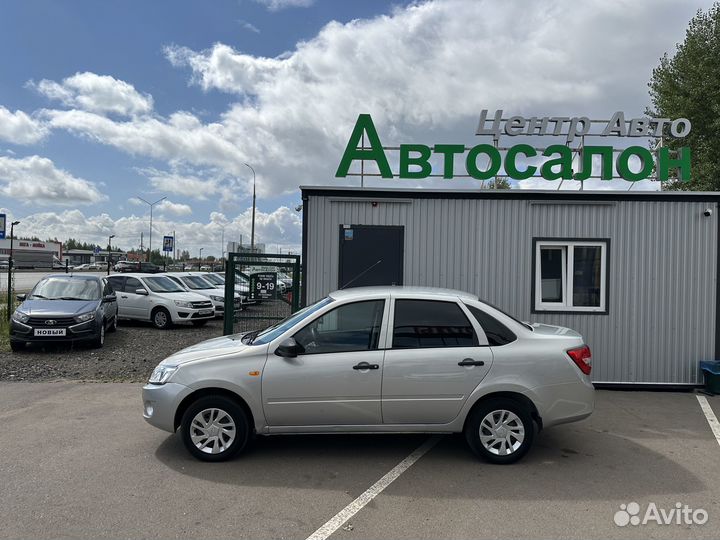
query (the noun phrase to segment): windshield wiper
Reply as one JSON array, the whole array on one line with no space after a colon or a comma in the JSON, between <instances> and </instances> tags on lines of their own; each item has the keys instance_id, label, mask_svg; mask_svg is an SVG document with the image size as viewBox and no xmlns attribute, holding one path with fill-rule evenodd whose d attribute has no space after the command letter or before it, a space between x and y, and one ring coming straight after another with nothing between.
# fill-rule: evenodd
<instances>
[{"instance_id":1,"label":"windshield wiper","mask_svg":"<svg viewBox=\"0 0 720 540\"><path fill-rule=\"evenodd\" d=\"M241 342L248 345L252 344L254 340L257 336L259 334L260 330L255 330L257 331L252 331L246 334L241 338Z\"/></svg>"},{"instance_id":2,"label":"windshield wiper","mask_svg":"<svg viewBox=\"0 0 720 540\"><path fill-rule=\"evenodd\" d=\"M60 297L55 299L66 300L70 301L75 300L83 301L87 299L84 298L72 297Z\"/></svg>"},{"instance_id":3,"label":"windshield wiper","mask_svg":"<svg viewBox=\"0 0 720 540\"><path fill-rule=\"evenodd\" d=\"M42 295L38 294L34 294L29 296L31 297L29 298L37 298L44 299L48 299L48 298Z\"/></svg>"}]
</instances>

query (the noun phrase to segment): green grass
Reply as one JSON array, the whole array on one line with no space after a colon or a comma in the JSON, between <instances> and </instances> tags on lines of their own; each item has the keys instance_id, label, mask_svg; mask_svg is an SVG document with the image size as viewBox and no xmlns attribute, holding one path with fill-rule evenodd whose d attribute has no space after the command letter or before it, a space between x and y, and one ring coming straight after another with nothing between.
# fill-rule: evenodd
<instances>
[{"instance_id":1,"label":"green grass","mask_svg":"<svg viewBox=\"0 0 720 540\"><path fill-rule=\"evenodd\" d=\"M9 331L10 325L6 315L6 309L2 309L4 310L0 310L0 352L6 352L10 350L9 335Z\"/></svg>"}]
</instances>

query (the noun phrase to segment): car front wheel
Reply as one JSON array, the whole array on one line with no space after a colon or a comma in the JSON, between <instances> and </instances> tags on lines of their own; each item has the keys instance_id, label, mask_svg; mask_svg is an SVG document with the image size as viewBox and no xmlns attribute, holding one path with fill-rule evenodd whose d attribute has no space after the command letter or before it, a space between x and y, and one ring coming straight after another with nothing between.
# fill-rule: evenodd
<instances>
[{"instance_id":1,"label":"car front wheel","mask_svg":"<svg viewBox=\"0 0 720 540\"><path fill-rule=\"evenodd\" d=\"M181 423L181 437L185 446L191 454L199 460L213 462L224 461L233 457L243 450L247 446L249 435L249 424L247 416L241 406L230 399L220 396L207 396L197 400L185 411Z\"/></svg>"},{"instance_id":2,"label":"car front wheel","mask_svg":"<svg viewBox=\"0 0 720 540\"><path fill-rule=\"evenodd\" d=\"M19 352L25 350L26 346L25 342L14 341L10 341L11 350L14 352Z\"/></svg>"},{"instance_id":3,"label":"car front wheel","mask_svg":"<svg viewBox=\"0 0 720 540\"><path fill-rule=\"evenodd\" d=\"M92 344L94 348L101 348L104 346L105 338L105 324L103 320L100 325L98 332L98 334L93 341Z\"/></svg>"},{"instance_id":4,"label":"car front wheel","mask_svg":"<svg viewBox=\"0 0 720 540\"><path fill-rule=\"evenodd\" d=\"M172 322L170 314L165 308L159 308L153 313L152 320L155 327L159 329L167 329L172 326Z\"/></svg>"},{"instance_id":5,"label":"car front wheel","mask_svg":"<svg viewBox=\"0 0 720 540\"><path fill-rule=\"evenodd\" d=\"M465 428L465 434L468 444L478 456L489 462L497 464L508 464L516 462L524 456L530 448L534 439L535 427L530 411L520 403L514 400L505 398L488 399L473 410Z\"/></svg>"}]
</instances>

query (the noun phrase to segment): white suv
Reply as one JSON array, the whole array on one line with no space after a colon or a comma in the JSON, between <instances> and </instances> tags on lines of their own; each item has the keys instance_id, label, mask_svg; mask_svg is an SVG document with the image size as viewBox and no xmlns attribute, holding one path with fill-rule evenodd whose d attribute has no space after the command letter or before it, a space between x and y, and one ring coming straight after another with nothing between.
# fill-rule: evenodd
<instances>
[{"instance_id":1,"label":"white suv","mask_svg":"<svg viewBox=\"0 0 720 540\"><path fill-rule=\"evenodd\" d=\"M160 275L153 275L134 273L112 274L107 278L117 295L118 315L119 319L133 319L147 321L151 321L157 328L166 329L177 323L189 322L196 326L201 326L214 317L213 303L202 295L187 291L168 278Z\"/></svg>"},{"instance_id":2,"label":"white suv","mask_svg":"<svg viewBox=\"0 0 720 540\"><path fill-rule=\"evenodd\" d=\"M192 272L175 272L163 274L188 291L199 294L210 299L214 307L216 317L224 317L224 287L220 288L204 278L200 274ZM234 294L234 311L238 312L242 310L242 298L236 291Z\"/></svg>"}]
</instances>

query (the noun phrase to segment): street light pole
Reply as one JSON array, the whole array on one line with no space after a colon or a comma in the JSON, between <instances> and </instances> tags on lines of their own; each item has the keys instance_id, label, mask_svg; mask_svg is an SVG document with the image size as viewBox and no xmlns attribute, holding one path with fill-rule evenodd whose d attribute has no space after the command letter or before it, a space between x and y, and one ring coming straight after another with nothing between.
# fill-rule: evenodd
<instances>
[{"instance_id":1,"label":"street light pole","mask_svg":"<svg viewBox=\"0 0 720 540\"><path fill-rule=\"evenodd\" d=\"M199 253L199 263L198 270L200 270L202 266L202 252L204 248L200 248Z\"/></svg>"},{"instance_id":2,"label":"street light pole","mask_svg":"<svg viewBox=\"0 0 720 540\"><path fill-rule=\"evenodd\" d=\"M13 254L14 232L14 226L19 224L19 221L15 221L11 223L10 242L10 252L8 264L8 268L7 283L8 287L7 306L7 318L9 322L12 314L12 281L11 276L13 265Z\"/></svg>"},{"instance_id":3,"label":"street light pole","mask_svg":"<svg viewBox=\"0 0 720 540\"><path fill-rule=\"evenodd\" d=\"M142 198L138 196L136 198L145 203L149 205L150 209L150 228L149 245L149 249L147 261L149 263L152 251L152 233L153 207L167 198L168 197L164 197L152 203L149 202Z\"/></svg>"},{"instance_id":4,"label":"street light pole","mask_svg":"<svg viewBox=\"0 0 720 540\"><path fill-rule=\"evenodd\" d=\"M116 236L114 235L110 235L108 241L108 250L107 271L107 275L111 274L110 273L111 263L111 240Z\"/></svg>"},{"instance_id":5,"label":"street light pole","mask_svg":"<svg viewBox=\"0 0 720 540\"><path fill-rule=\"evenodd\" d=\"M251 236L251 252L254 252L255 225L256 201L256 175L254 169L249 164L245 163L243 164L249 167L253 174L253 198L252 213Z\"/></svg>"}]
</instances>

